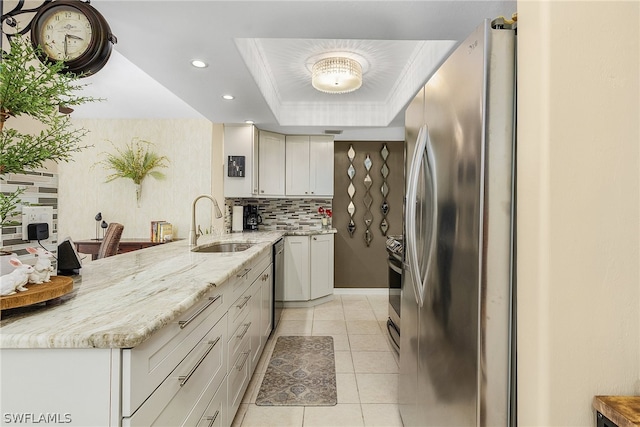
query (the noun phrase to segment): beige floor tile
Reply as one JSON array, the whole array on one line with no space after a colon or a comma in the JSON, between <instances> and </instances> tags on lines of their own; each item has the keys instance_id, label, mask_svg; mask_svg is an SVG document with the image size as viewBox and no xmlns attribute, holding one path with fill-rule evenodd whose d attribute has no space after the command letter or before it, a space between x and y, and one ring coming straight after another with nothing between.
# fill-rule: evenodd
<instances>
[{"instance_id":1,"label":"beige floor tile","mask_svg":"<svg viewBox=\"0 0 640 427\"><path fill-rule=\"evenodd\" d=\"M402 427L403 425L398 406L394 404L362 404L362 409L365 427Z\"/></svg>"},{"instance_id":2,"label":"beige floor tile","mask_svg":"<svg viewBox=\"0 0 640 427\"><path fill-rule=\"evenodd\" d=\"M359 395L356 380L355 374L339 373L336 376L337 400L337 404L350 403L360 403Z\"/></svg>"},{"instance_id":3,"label":"beige floor tile","mask_svg":"<svg viewBox=\"0 0 640 427\"><path fill-rule=\"evenodd\" d=\"M371 306L375 309L380 309L378 308L386 309L388 306L388 302L389 298L388 295L368 295L366 296Z\"/></svg>"},{"instance_id":4,"label":"beige floor tile","mask_svg":"<svg viewBox=\"0 0 640 427\"><path fill-rule=\"evenodd\" d=\"M344 320L314 320L313 325L313 329L312 331L314 335L328 334L335 335L347 334L346 324Z\"/></svg>"},{"instance_id":5,"label":"beige floor tile","mask_svg":"<svg viewBox=\"0 0 640 427\"><path fill-rule=\"evenodd\" d=\"M364 426L360 404L338 404L331 407L306 407L304 414L304 427L335 427L337 426L350 427Z\"/></svg>"},{"instance_id":6,"label":"beige floor tile","mask_svg":"<svg viewBox=\"0 0 640 427\"><path fill-rule=\"evenodd\" d=\"M255 371L256 374L260 374L265 373L273 351L275 344L275 340L269 340L266 344L262 354L256 366Z\"/></svg>"},{"instance_id":7,"label":"beige floor tile","mask_svg":"<svg viewBox=\"0 0 640 427\"><path fill-rule=\"evenodd\" d=\"M398 374L366 374L356 373L356 379L361 403L364 404L390 403L397 404L398 382Z\"/></svg>"},{"instance_id":8,"label":"beige floor tile","mask_svg":"<svg viewBox=\"0 0 640 427\"><path fill-rule=\"evenodd\" d=\"M276 336L285 335L311 335L313 322L309 320L282 320L279 324L275 332Z\"/></svg>"},{"instance_id":9,"label":"beige floor tile","mask_svg":"<svg viewBox=\"0 0 640 427\"><path fill-rule=\"evenodd\" d=\"M360 352L352 351L352 359L355 373L398 373L398 365L393 355L390 351L382 352Z\"/></svg>"},{"instance_id":10,"label":"beige floor tile","mask_svg":"<svg viewBox=\"0 0 640 427\"><path fill-rule=\"evenodd\" d=\"M334 295L334 298L331 300L315 306L315 308L319 308L338 307L342 307L342 301L340 296L338 295Z\"/></svg>"},{"instance_id":11,"label":"beige floor tile","mask_svg":"<svg viewBox=\"0 0 640 427\"><path fill-rule=\"evenodd\" d=\"M255 403L258 392L264 377L264 373L255 372L250 380L244 395L242 399L242 403Z\"/></svg>"},{"instance_id":12,"label":"beige floor tile","mask_svg":"<svg viewBox=\"0 0 640 427\"><path fill-rule=\"evenodd\" d=\"M313 316L313 308L287 308L283 310L281 320L312 320Z\"/></svg>"},{"instance_id":13,"label":"beige floor tile","mask_svg":"<svg viewBox=\"0 0 640 427\"><path fill-rule=\"evenodd\" d=\"M385 310L374 309L374 315L377 321L384 321L386 325L386 322L389 317L389 312L388 308L384 309Z\"/></svg>"},{"instance_id":14,"label":"beige floor tile","mask_svg":"<svg viewBox=\"0 0 640 427\"><path fill-rule=\"evenodd\" d=\"M374 311L371 309L348 309L344 311L344 316L347 321L352 320L377 320Z\"/></svg>"},{"instance_id":15,"label":"beige floor tile","mask_svg":"<svg viewBox=\"0 0 640 427\"><path fill-rule=\"evenodd\" d=\"M233 427L240 427L242 424L242 422L247 411L249 406L251 405L248 404L240 404L238 411L236 413L235 417L232 422L228 422Z\"/></svg>"},{"instance_id":16,"label":"beige floor tile","mask_svg":"<svg viewBox=\"0 0 640 427\"><path fill-rule=\"evenodd\" d=\"M249 405L241 425L243 427L299 427L303 425L304 411L305 407L293 406L263 406Z\"/></svg>"},{"instance_id":17,"label":"beige floor tile","mask_svg":"<svg viewBox=\"0 0 640 427\"><path fill-rule=\"evenodd\" d=\"M344 300L343 298L343 307L345 310L372 310L371 306L366 298L359 300L354 299L350 300Z\"/></svg>"},{"instance_id":18,"label":"beige floor tile","mask_svg":"<svg viewBox=\"0 0 640 427\"><path fill-rule=\"evenodd\" d=\"M345 314L341 306L333 306L331 307L321 308L317 307L314 311L313 320L345 320Z\"/></svg>"},{"instance_id":19,"label":"beige floor tile","mask_svg":"<svg viewBox=\"0 0 640 427\"><path fill-rule=\"evenodd\" d=\"M346 323L348 334L382 334L378 320L347 320Z\"/></svg>"},{"instance_id":20,"label":"beige floor tile","mask_svg":"<svg viewBox=\"0 0 640 427\"><path fill-rule=\"evenodd\" d=\"M351 351L359 352L368 351L390 351L391 349L388 342L387 336L374 334L375 335L360 335L352 334L348 335Z\"/></svg>"},{"instance_id":21,"label":"beige floor tile","mask_svg":"<svg viewBox=\"0 0 640 427\"><path fill-rule=\"evenodd\" d=\"M349 351L334 351L335 359L335 363L336 373L354 373L354 369L352 361L351 352Z\"/></svg>"}]
</instances>

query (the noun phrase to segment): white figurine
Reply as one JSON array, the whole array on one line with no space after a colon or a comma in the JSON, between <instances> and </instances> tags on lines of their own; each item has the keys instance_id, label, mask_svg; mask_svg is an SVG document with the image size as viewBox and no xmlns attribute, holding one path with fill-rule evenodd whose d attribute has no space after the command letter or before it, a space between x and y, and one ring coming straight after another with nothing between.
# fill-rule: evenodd
<instances>
[{"instance_id":1,"label":"white figurine","mask_svg":"<svg viewBox=\"0 0 640 427\"><path fill-rule=\"evenodd\" d=\"M50 259L54 254L43 248L39 248L27 247L26 249L28 252L37 256L37 260L34 266L34 272L29 275L28 281L29 283L40 284L46 282L51 282L50 277L53 270Z\"/></svg>"},{"instance_id":2,"label":"white figurine","mask_svg":"<svg viewBox=\"0 0 640 427\"><path fill-rule=\"evenodd\" d=\"M28 276L35 271L33 266L27 264L23 264L18 258L13 258L9 261L12 266L16 267L14 271L6 275L0 276L0 296L4 296L14 294L18 291L24 291L29 290L23 286L28 283Z\"/></svg>"}]
</instances>

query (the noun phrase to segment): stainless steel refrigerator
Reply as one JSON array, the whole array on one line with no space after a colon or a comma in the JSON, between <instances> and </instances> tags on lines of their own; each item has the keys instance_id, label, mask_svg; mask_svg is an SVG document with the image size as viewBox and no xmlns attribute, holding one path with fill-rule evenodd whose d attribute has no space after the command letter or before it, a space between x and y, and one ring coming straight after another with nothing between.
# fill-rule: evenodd
<instances>
[{"instance_id":1,"label":"stainless steel refrigerator","mask_svg":"<svg viewBox=\"0 0 640 427\"><path fill-rule=\"evenodd\" d=\"M409 170L405 203L405 259L402 276L399 399L400 412L405 426L504 426L512 424L515 415L513 401L512 331L515 306L513 302L514 179L515 29L494 29L488 19L456 48L431 77L409 106L406 113L406 135Z\"/></svg>"}]
</instances>

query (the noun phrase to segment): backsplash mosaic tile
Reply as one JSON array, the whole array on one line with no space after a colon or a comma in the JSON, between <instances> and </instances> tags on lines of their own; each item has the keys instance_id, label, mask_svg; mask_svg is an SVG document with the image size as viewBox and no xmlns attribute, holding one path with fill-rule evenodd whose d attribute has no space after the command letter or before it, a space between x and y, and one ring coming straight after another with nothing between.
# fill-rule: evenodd
<instances>
[{"instance_id":1,"label":"backsplash mosaic tile","mask_svg":"<svg viewBox=\"0 0 640 427\"><path fill-rule=\"evenodd\" d=\"M40 242L45 248L56 255L58 240L57 232L58 216L58 174L49 172L30 172L22 174L8 174L0 183L2 192L6 194L11 193L21 188L26 189L20 198L23 204L43 206L51 206L53 210L53 229L49 231L49 238ZM0 241L0 247L4 250L16 253L17 257L24 263L35 264L35 257L26 251L26 247L38 247L38 242L22 240L22 216L19 214L11 218L19 224L2 228L2 235Z\"/></svg>"},{"instance_id":2,"label":"backsplash mosaic tile","mask_svg":"<svg viewBox=\"0 0 640 427\"><path fill-rule=\"evenodd\" d=\"M271 230L288 227L315 228L321 228L322 224L322 217L318 212L319 207L332 209L332 200L328 199L267 199L227 198L225 201L225 229L227 233L231 231L231 214L233 206L239 206L254 205L258 207L258 212L262 219L262 223L259 227L260 230Z\"/></svg>"}]
</instances>

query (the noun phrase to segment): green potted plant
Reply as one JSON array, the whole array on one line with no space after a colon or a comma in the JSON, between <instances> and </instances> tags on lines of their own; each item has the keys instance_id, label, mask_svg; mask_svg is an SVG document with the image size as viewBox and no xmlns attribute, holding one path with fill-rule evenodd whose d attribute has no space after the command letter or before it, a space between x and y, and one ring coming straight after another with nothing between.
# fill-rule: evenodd
<instances>
[{"instance_id":1,"label":"green potted plant","mask_svg":"<svg viewBox=\"0 0 640 427\"><path fill-rule=\"evenodd\" d=\"M131 142L126 145L124 149L120 149L112 143L116 153L102 153L105 158L101 161L95 164L100 165L105 169L111 171L111 174L107 176L106 182L110 182L116 179L121 178L131 179L136 187L136 201L140 203L142 184L143 180L148 176L158 179L164 179L165 175L156 169L168 167L168 158L165 156L161 156L151 150L152 143L151 142L134 137Z\"/></svg>"},{"instance_id":2,"label":"green potted plant","mask_svg":"<svg viewBox=\"0 0 640 427\"><path fill-rule=\"evenodd\" d=\"M95 98L79 96L79 91L85 86L75 83L83 76L63 73L64 65L62 61L54 63L43 63L37 59L38 48L34 48L28 39L18 32L9 39L9 47L1 51L0 82L0 182L8 173L21 173L43 166L46 161L68 161L72 159L72 155L86 147L80 145L82 138L89 132L85 129L73 127L69 116L62 113L73 111L70 107L99 100ZM19 189L11 193L0 192L0 227L19 225L16 217L20 212L20 196L24 189ZM5 125L12 118L21 116L30 117L39 123L41 131L31 134L22 132Z\"/></svg>"}]
</instances>

